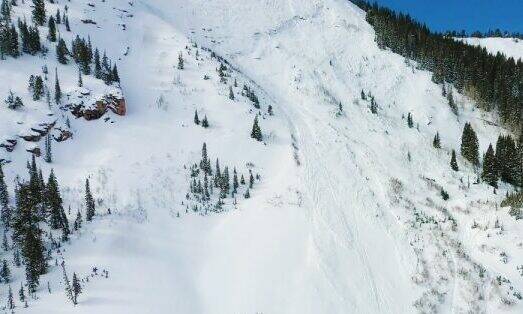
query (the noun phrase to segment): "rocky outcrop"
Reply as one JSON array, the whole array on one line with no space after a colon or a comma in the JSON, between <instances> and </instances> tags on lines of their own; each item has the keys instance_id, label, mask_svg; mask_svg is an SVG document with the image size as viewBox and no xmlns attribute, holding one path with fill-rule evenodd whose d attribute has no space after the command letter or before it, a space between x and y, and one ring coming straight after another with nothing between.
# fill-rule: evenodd
<instances>
[{"instance_id":1,"label":"rocky outcrop","mask_svg":"<svg viewBox=\"0 0 523 314\"><path fill-rule=\"evenodd\" d=\"M54 135L53 136L54 140L58 142L62 142L67 140L73 137L73 133L71 131L57 128L56 130L59 132L58 136Z\"/></svg>"},{"instance_id":2,"label":"rocky outcrop","mask_svg":"<svg viewBox=\"0 0 523 314\"><path fill-rule=\"evenodd\" d=\"M71 113L78 118L84 117L83 118L89 121L98 119L105 115L109 110L118 115L122 116L126 115L126 103L124 97L119 93L109 93L94 101L95 102L86 106L84 100L78 104L73 104L69 105Z\"/></svg>"},{"instance_id":3,"label":"rocky outcrop","mask_svg":"<svg viewBox=\"0 0 523 314\"><path fill-rule=\"evenodd\" d=\"M40 157L41 155L41 149L38 147L34 147L26 149L27 152L32 153L36 157Z\"/></svg>"},{"instance_id":4,"label":"rocky outcrop","mask_svg":"<svg viewBox=\"0 0 523 314\"><path fill-rule=\"evenodd\" d=\"M1 143L0 142L0 147L5 148L7 152L13 152L18 142L16 139L6 139L6 140Z\"/></svg>"}]
</instances>

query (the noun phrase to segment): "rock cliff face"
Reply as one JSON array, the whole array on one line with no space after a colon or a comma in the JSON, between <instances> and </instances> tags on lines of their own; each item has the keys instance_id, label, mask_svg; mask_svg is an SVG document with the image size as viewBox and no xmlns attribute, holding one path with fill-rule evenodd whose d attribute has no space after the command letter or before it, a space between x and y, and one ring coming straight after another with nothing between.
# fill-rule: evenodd
<instances>
[{"instance_id":1,"label":"rock cliff face","mask_svg":"<svg viewBox=\"0 0 523 314\"><path fill-rule=\"evenodd\" d=\"M92 96L90 92L86 90L78 91L70 96L71 101L63 108L70 110L73 115L78 118L84 117L83 118L89 121L98 119L105 115L109 111L121 116L123 116L127 113L125 100L120 90L116 89L99 96Z\"/></svg>"}]
</instances>

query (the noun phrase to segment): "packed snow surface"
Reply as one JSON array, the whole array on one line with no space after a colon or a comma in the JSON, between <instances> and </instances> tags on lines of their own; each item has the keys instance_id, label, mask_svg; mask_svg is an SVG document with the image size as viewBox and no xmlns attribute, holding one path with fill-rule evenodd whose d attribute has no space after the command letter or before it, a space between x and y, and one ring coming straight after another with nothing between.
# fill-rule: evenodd
<instances>
[{"instance_id":1,"label":"packed snow surface","mask_svg":"<svg viewBox=\"0 0 523 314\"><path fill-rule=\"evenodd\" d=\"M468 44L473 45L485 47L490 53L495 54L499 52L507 56L507 57L511 57L517 60L523 58L523 40L515 38L465 38L461 40Z\"/></svg>"},{"instance_id":2,"label":"packed snow surface","mask_svg":"<svg viewBox=\"0 0 523 314\"><path fill-rule=\"evenodd\" d=\"M90 176L100 215L65 246L63 256L70 270L87 277L95 266L109 271L109 278L93 277L86 285L76 308L65 299L59 266L43 277L41 290L27 309L17 306L18 313L514 313L520 313L523 308L514 293L523 289L523 279L517 267L523 263L522 226L497 205L511 188L502 184L496 195L487 184L474 184L477 172L458 155L463 124L470 122L478 134L482 152L502 133L509 132L498 125L496 115L480 112L467 97L455 93L460 111L457 117L450 109L438 86L431 81L431 74L417 69L414 63L376 46L373 29L365 21L363 12L347 1L260 0L118 0L68 2L72 32L87 36L117 61L128 108L127 116L89 122L71 117L74 139L54 146L54 163L40 163L46 171L55 168L65 202L73 208L71 218L83 204L83 183ZM240 195L235 206L229 198L222 212L203 214L185 208L190 179L187 168L200 160L202 143L206 143L213 166L215 159L248 175L247 168L260 175L248 200ZM1 96L11 88L24 93L28 75L46 62L51 70L56 66L53 56L0 61ZM18 148L7 156L13 161L4 168L11 183L16 174L24 173L28 152ZM230 62L231 73L226 84L221 83L216 70L221 62L209 52ZM264 143L249 138L253 121L259 111ZM245 83L260 97L260 110L240 94ZM63 67L61 80L74 87L77 77L75 66ZM209 118L210 126L207 130L192 123L195 110ZM379 113L371 114L370 101L361 99L362 90L375 96ZM457 150L460 171L452 172L449 165L451 149ZM437 131L442 138L442 150L433 149L432 140ZM236 79L235 100L229 100L229 88ZM176 68L180 52L186 62L183 71ZM405 117L411 112L416 127L409 128ZM13 287L19 286L24 274L16 272ZM28 108L45 116L45 111L32 104ZM441 188L450 194L448 202L441 199ZM96 21L96 25L80 23L87 18ZM23 68L27 75L10 76ZM23 121L39 120L35 113ZM509 257L506 262L499 257L502 251ZM48 293L44 283L50 282L52 293ZM85 82L97 91L96 82ZM523 55L521 46L512 53ZM266 114L270 104L275 115Z\"/></svg>"}]
</instances>

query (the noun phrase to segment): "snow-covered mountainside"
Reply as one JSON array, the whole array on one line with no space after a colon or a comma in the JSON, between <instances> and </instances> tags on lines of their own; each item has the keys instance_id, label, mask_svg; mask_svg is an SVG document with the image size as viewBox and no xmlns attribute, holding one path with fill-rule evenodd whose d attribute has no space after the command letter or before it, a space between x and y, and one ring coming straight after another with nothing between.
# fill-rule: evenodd
<instances>
[{"instance_id":1,"label":"snow-covered mountainside","mask_svg":"<svg viewBox=\"0 0 523 314\"><path fill-rule=\"evenodd\" d=\"M77 64L56 62L55 44L46 39L47 27L41 27L41 38L49 53L0 60L0 98L5 99L12 90L25 104L17 110L0 107L0 141L17 140L12 152L0 148L12 207L15 203L15 182L27 176L26 164L36 146L43 152L36 160L46 178L52 169L58 178L65 213L71 226L79 211L85 218L84 181L89 178L96 205L96 216L76 230L59 247L51 246L48 272L40 277L40 285L25 307L17 292L26 282L24 268L13 265L13 244L1 253L12 271L10 283L1 285L0 298L7 301L9 286L14 292L15 313L522 313L523 225L498 204L515 188L502 182L497 190L484 183L476 184L479 171L457 154L458 172L450 169L451 150L459 152L463 127L469 122L477 133L481 152L509 131L500 126L496 114L480 111L469 98L454 91L457 115L428 71L419 71L414 63L377 46L373 29L365 20L365 13L348 1L248 0L88 0L46 2L48 12L67 11L71 32L62 24L57 27L68 46L75 36L88 39L117 64L121 83L106 84L92 75L83 75L80 88ZM49 70L44 84L54 93L56 67L64 97L61 106L34 99L27 89L29 75L42 75L43 65ZM44 162L44 141L28 141L21 137L53 122L52 163ZM64 260L70 278L73 272L81 279L82 291L75 307L67 298L61 265ZM97 109L97 101L113 94L116 105L109 105L99 120L74 115L76 105L83 104L82 110ZM223 182L215 182L218 158L222 174L227 166L231 184L223 196ZM31 20L30 1L19 1L12 14ZM261 130L262 140L252 131L255 117ZM441 150L432 145L437 132L441 140ZM65 129L68 140L57 141ZM523 55L521 46L512 53ZM204 142L207 157L201 158ZM235 188L234 171L240 184Z\"/></svg>"},{"instance_id":2,"label":"snow-covered mountainside","mask_svg":"<svg viewBox=\"0 0 523 314\"><path fill-rule=\"evenodd\" d=\"M516 60L523 58L523 41L519 39L515 38L463 38L462 41L468 44L473 45L485 47L490 53L495 54L499 52L503 53L508 57L512 57Z\"/></svg>"}]
</instances>

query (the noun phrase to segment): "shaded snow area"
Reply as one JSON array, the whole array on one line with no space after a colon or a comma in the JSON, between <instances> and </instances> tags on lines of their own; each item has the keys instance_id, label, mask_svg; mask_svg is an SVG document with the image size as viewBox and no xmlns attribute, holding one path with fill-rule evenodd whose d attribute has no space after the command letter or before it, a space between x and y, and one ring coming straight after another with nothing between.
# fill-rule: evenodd
<instances>
[{"instance_id":1,"label":"shaded snow area","mask_svg":"<svg viewBox=\"0 0 523 314\"><path fill-rule=\"evenodd\" d=\"M63 33L67 43L77 34L87 37L117 63L127 110L125 117L110 113L100 120L86 121L43 101L33 102L27 88L28 75L41 73L41 66L48 65L50 85L54 85L54 68L58 66L63 90L79 98L77 66L57 64L53 47L47 56L28 56L0 61L0 98L4 100L10 88L24 98L25 108L15 111L1 107L0 139L17 136L31 125L51 120L64 126L68 120L74 138L53 145L53 163L37 159L46 177L52 167L58 178L70 222L74 220L77 210L84 210L84 180L89 176L97 207L97 217L81 227L51 260L49 273L41 277L41 287L25 309L15 297L17 313L522 313L521 294L523 287L523 226L498 205L512 186L501 184L495 195L488 184L474 184L479 173L459 155L463 126L469 121L478 135L481 153L504 132L495 115L477 110L472 101L454 91L458 108L457 116L450 108L440 86L431 82L431 73L418 70L416 64L376 46L373 29L365 22L364 13L347 1L239 0L78 0L47 5L51 13L67 4L72 33ZM227 166L232 179L234 169L245 178L234 198L229 195L216 207L216 190L207 202L191 191L194 178L203 184L203 172L192 173L200 164L204 142L214 172L217 157L223 172ZM16 174L26 176L27 144L22 139L13 152L0 151L10 162L4 168L12 196ZM85 279L76 308L67 300L57 260ZM87 75L83 83L91 98L114 89ZM16 292L24 278L23 268L13 267L12 287ZM261 143L250 137L256 115L264 137ZM30 20L28 0L13 10ZM450 170L451 149L458 153L459 172ZM441 135L442 149L435 149L431 143L437 131ZM195 110L200 120L207 116L209 127L194 124ZM376 99L377 114L371 112L370 94ZM523 55L522 45L504 53ZM0 298L6 300L7 285L1 285ZM407 114L411 113L415 127L407 127ZM442 198L442 189L451 196L447 201ZM178 67L180 53L184 62L183 70ZM1 256L11 261L12 252ZM89 18L97 24L80 22Z\"/></svg>"},{"instance_id":2,"label":"shaded snow area","mask_svg":"<svg viewBox=\"0 0 523 314\"><path fill-rule=\"evenodd\" d=\"M468 44L472 45L486 47L487 51L493 54L501 53L516 60L523 58L523 42L521 39L513 38L464 38L462 39L458 39Z\"/></svg>"}]
</instances>

